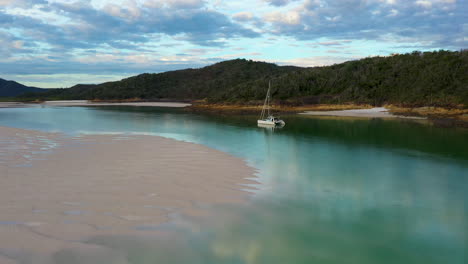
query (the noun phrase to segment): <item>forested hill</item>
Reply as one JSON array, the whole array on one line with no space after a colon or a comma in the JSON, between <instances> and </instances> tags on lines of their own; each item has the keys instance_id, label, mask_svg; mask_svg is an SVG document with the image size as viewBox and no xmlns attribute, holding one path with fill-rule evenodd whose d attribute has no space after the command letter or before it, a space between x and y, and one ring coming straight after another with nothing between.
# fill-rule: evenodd
<instances>
[{"instance_id":1,"label":"forested hill","mask_svg":"<svg viewBox=\"0 0 468 264\"><path fill-rule=\"evenodd\" d=\"M279 66L269 63L237 59L237 60L226 61L202 68L198 69L189 69L173 71L155 74L146 73L114 82L109 82L97 85L77 85L67 89L59 89L53 90L40 96L51 99L101 99L106 100L138 98L143 99L167 99L190 100L224 95L225 91L242 83L267 77L278 77L285 73L292 72L301 68L289 66ZM34 94L27 95L31 97L37 96Z\"/></svg>"},{"instance_id":2,"label":"forested hill","mask_svg":"<svg viewBox=\"0 0 468 264\"><path fill-rule=\"evenodd\" d=\"M33 87L29 87L21 84L14 81L10 81L6 80L0 78L0 97L12 97L17 96L26 92L42 92L47 90L43 89Z\"/></svg>"},{"instance_id":3,"label":"forested hill","mask_svg":"<svg viewBox=\"0 0 468 264\"><path fill-rule=\"evenodd\" d=\"M345 102L364 103L379 105L387 103L410 106L426 106L430 105L451 106L463 104L468 108L468 50L458 52L443 51L433 52L414 52L410 54L395 55L387 57L372 57L330 66L309 68L287 73L272 79L272 97L278 99L291 101L298 104L323 103L341 103ZM246 82L226 90L224 94L212 97L212 101L228 101L233 102L260 99L264 96L268 79L261 79L250 82Z\"/></svg>"},{"instance_id":4,"label":"forested hill","mask_svg":"<svg viewBox=\"0 0 468 264\"><path fill-rule=\"evenodd\" d=\"M206 99L210 102L231 103L244 103L264 99L269 80L271 82L273 99L281 102L293 104L328 103L340 103L349 102L379 105L386 103L411 106L431 105L450 106L463 104L468 107L468 50L460 51L416 52L385 57L374 57L323 67L304 68L283 66L268 63L243 60L235 60L222 62L199 69L190 69L154 74L143 74L116 82L110 82L97 85L80 85L67 89L54 90L42 95L49 98L60 99L126 99L130 98L153 99Z\"/></svg>"}]
</instances>

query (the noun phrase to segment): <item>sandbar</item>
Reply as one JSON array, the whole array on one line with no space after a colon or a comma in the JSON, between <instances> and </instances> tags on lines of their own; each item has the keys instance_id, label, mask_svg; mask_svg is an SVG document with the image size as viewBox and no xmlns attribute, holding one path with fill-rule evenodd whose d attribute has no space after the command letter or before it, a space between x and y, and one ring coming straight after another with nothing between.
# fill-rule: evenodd
<instances>
[{"instance_id":1,"label":"sandbar","mask_svg":"<svg viewBox=\"0 0 468 264\"><path fill-rule=\"evenodd\" d=\"M95 235L129 235L159 232L161 224L175 222L187 217L197 217L214 205L248 203L253 189L247 186L257 183L253 180L255 171L242 160L228 154L200 145L155 136L139 135L84 135L71 137L56 133L49 133L5 127L0 128L0 263L28 263L24 256L48 256L65 248L85 248L90 246L80 242Z\"/></svg>"},{"instance_id":2,"label":"sandbar","mask_svg":"<svg viewBox=\"0 0 468 264\"><path fill-rule=\"evenodd\" d=\"M49 106L139 106L162 107L169 107L180 108L192 105L188 103L174 102L114 102L95 102L84 100L63 100L61 101L46 101L39 104L35 103L6 102L0 102L0 108L17 107L28 107L40 105Z\"/></svg>"},{"instance_id":3,"label":"sandbar","mask_svg":"<svg viewBox=\"0 0 468 264\"><path fill-rule=\"evenodd\" d=\"M308 111L299 114L305 115L320 116L329 116L350 117L376 118L393 118L416 119L427 119L424 117L404 116L391 114L387 108L383 107L374 107L376 108L364 109L341 110L337 111Z\"/></svg>"}]
</instances>

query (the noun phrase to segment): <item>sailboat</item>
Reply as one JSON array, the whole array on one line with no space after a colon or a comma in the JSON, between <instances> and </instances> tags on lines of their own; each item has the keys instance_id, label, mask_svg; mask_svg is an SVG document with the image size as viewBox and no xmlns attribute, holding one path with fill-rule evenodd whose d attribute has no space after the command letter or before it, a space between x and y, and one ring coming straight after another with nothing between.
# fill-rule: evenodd
<instances>
[{"instance_id":1,"label":"sailboat","mask_svg":"<svg viewBox=\"0 0 468 264\"><path fill-rule=\"evenodd\" d=\"M269 82L269 85L267 93L262 110L259 120L257 120L257 124L260 126L284 126L285 122L282 120L270 114L270 98L271 82Z\"/></svg>"}]
</instances>

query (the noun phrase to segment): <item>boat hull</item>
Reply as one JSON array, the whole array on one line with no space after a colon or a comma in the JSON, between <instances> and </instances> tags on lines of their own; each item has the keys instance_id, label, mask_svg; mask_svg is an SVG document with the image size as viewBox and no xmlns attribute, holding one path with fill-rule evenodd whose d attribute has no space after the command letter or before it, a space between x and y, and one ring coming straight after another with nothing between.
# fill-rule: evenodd
<instances>
[{"instance_id":1,"label":"boat hull","mask_svg":"<svg viewBox=\"0 0 468 264\"><path fill-rule=\"evenodd\" d=\"M275 121L261 120L257 120L257 124L259 125L270 126L284 126L285 124L285 122L281 120Z\"/></svg>"},{"instance_id":2,"label":"boat hull","mask_svg":"<svg viewBox=\"0 0 468 264\"><path fill-rule=\"evenodd\" d=\"M263 125L268 125L275 126L276 124L276 123L272 121L258 120L257 119L257 123Z\"/></svg>"}]
</instances>

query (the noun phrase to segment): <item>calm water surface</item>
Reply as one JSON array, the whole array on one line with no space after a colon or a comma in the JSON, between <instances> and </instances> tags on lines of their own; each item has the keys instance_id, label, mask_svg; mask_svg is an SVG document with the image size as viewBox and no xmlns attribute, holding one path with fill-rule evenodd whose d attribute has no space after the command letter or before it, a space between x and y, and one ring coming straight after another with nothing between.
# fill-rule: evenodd
<instances>
[{"instance_id":1,"label":"calm water surface","mask_svg":"<svg viewBox=\"0 0 468 264\"><path fill-rule=\"evenodd\" d=\"M123 254L129 263L319 263L468 263L468 130L435 128L425 124L398 120L367 120L311 117L303 116L282 116L288 124L282 129L271 130L256 127L256 116L239 116L195 114L178 109L134 107L36 107L28 108L0 109L0 125L47 131L58 131L73 135L81 133L137 133L157 135L206 145L242 158L258 170L260 185L251 205L244 207L219 208L215 219L194 229L174 228L175 237L169 240L104 237L93 238L88 243L103 245L120 252L106 257L109 263ZM69 250L57 253L55 263L80 263L93 261L76 257L76 252Z\"/></svg>"}]
</instances>

